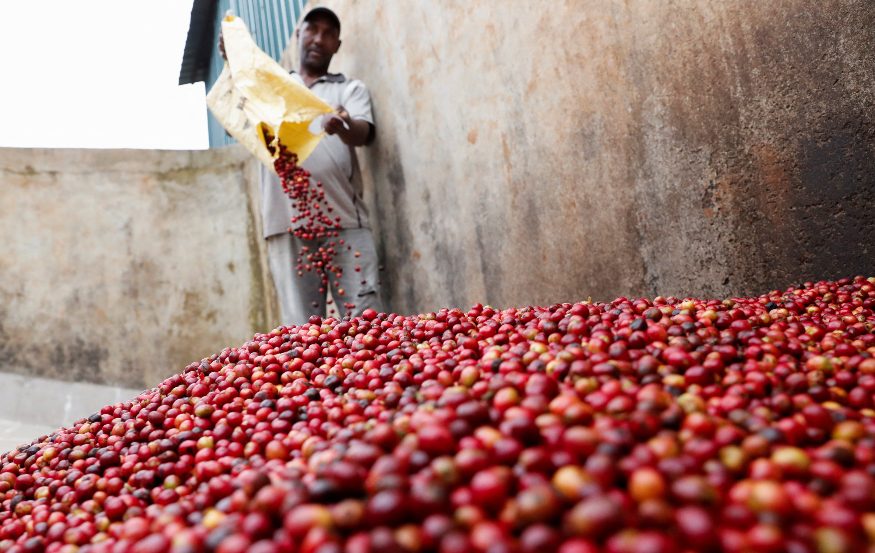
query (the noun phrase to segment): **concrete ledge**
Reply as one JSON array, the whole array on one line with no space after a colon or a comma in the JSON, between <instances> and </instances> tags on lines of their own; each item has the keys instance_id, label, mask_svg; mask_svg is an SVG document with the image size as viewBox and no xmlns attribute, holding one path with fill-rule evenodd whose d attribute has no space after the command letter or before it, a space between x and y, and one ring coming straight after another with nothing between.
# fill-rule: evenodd
<instances>
[{"instance_id":1,"label":"concrete ledge","mask_svg":"<svg viewBox=\"0 0 875 553\"><path fill-rule=\"evenodd\" d=\"M58 428L51 426L39 425L0 419L0 454L5 453L21 445L30 443L35 439L44 435L49 435Z\"/></svg>"},{"instance_id":2,"label":"concrete ledge","mask_svg":"<svg viewBox=\"0 0 875 553\"><path fill-rule=\"evenodd\" d=\"M74 420L89 415L106 405L129 400L139 395L141 390L129 389L84 383L70 382L24 376L0 372L0 441L4 441L4 433L8 426L3 421L11 421L24 424L13 431L16 439L25 432L30 432L32 427L50 427L50 431L71 424ZM41 434L35 433L27 442ZM5 451L0 443L0 453ZM44 430L39 428L34 428L33 431ZM15 445L22 443L20 439Z\"/></svg>"},{"instance_id":3,"label":"concrete ledge","mask_svg":"<svg viewBox=\"0 0 875 553\"><path fill-rule=\"evenodd\" d=\"M258 212L258 162L241 147L198 151L105 150L0 148L0 203L8 216L0 217L0 371L26 376L128 387L151 386L201 358L275 328L272 287Z\"/></svg>"}]
</instances>

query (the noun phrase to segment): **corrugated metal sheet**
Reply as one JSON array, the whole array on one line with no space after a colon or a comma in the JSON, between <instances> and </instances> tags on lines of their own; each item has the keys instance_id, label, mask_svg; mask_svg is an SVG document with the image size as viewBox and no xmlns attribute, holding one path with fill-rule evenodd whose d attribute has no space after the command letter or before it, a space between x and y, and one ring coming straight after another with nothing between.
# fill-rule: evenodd
<instances>
[{"instance_id":1,"label":"corrugated metal sheet","mask_svg":"<svg viewBox=\"0 0 875 553\"><path fill-rule=\"evenodd\" d=\"M216 6L216 0L194 0L192 7L188 35L184 50L183 58L180 70L179 84L183 85L206 80L210 59L211 48L215 39L213 23Z\"/></svg>"},{"instance_id":2,"label":"corrugated metal sheet","mask_svg":"<svg viewBox=\"0 0 875 553\"><path fill-rule=\"evenodd\" d=\"M192 12L192 21L187 42L180 82L185 74L191 83L203 79L208 91L223 70L224 62L219 55L213 37L217 37L221 20L230 9L246 23L255 41L261 49L278 61L281 57L304 7L304 0L196 0ZM235 143L211 114L208 115L210 146L217 147ZM211 26L206 24L206 20L212 16ZM213 35L206 41L205 36L209 33Z\"/></svg>"}]
</instances>

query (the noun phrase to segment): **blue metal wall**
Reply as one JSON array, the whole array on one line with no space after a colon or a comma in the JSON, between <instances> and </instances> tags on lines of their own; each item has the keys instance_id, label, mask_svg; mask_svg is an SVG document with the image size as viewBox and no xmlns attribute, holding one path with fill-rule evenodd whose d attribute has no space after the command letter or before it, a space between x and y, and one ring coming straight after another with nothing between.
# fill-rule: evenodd
<instances>
[{"instance_id":1,"label":"blue metal wall","mask_svg":"<svg viewBox=\"0 0 875 553\"><path fill-rule=\"evenodd\" d=\"M229 9L231 10L245 22L258 46L274 59L279 60L294 30L295 25L303 10L304 0L218 0L214 24L216 37L218 34L221 21ZM212 114L208 112L209 138L211 148L232 144L236 141L228 135ZM207 93L222 71L225 62L218 53L218 49L214 49L209 70L208 78L205 84Z\"/></svg>"}]
</instances>

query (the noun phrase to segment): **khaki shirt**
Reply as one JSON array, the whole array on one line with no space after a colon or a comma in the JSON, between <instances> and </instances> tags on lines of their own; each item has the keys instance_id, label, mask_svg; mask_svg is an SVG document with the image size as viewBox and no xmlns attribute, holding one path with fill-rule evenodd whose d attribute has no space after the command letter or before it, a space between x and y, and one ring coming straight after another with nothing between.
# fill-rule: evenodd
<instances>
[{"instance_id":1,"label":"khaki shirt","mask_svg":"<svg viewBox=\"0 0 875 553\"><path fill-rule=\"evenodd\" d=\"M332 212L326 213L332 220L339 215L341 228L370 228L368 211L362 199L363 189L361 173L354 147L348 146L336 135L325 135L301 167L310 172L312 183L321 182L325 191L326 203L334 208ZM310 88L313 93L331 105L342 105L353 119L363 120L373 125L372 107L369 92L361 81L346 78L343 74L329 74L316 80ZM280 178L264 166L259 167L264 238L287 232L292 225L291 218L297 214L291 199L283 192ZM291 76L303 84L303 79L294 71Z\"/></svg>"}]
</instances>

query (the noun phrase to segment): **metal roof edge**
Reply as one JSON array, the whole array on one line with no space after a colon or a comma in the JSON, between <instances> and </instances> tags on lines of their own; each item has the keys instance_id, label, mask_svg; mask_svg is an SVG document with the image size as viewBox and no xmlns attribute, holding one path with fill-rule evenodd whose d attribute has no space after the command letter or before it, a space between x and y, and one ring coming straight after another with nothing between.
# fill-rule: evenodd
<instances>
[{"instance_id":1,"label":"metal roof edge","mask_svg":"<svg viewBox=\"0 0 875 553\"><path fill-rule=\"evenodd\" d=\"M214 21L218 0L193 0L189 28L180 69L179 84L190 84L206 80L214 44Z\"/></svg>"}]
</instances>

